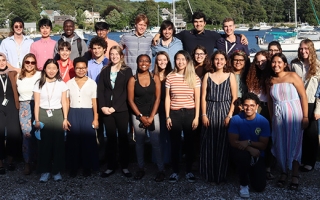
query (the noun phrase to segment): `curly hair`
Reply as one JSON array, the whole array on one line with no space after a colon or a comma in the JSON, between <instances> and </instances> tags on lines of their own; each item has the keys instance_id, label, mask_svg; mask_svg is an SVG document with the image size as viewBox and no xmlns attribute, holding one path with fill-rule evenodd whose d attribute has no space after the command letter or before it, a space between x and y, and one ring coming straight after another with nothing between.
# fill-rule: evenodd
<instances>
[{"instance_id":1,"label":"curly hair","mask_svg":"<svg viewBox=\"0 0 320 200\"><path fill-rule=\"evenodd\" d=\"M264 94L266 94L267 90L266 85L266 81L270 76L271 67L270 69L270 63L268 60L269 55L267 51L260 51L258 52L257 52L250 66L246 80L246 82L248 89L249 92L253 92L257 94L258 94L261 92ZM262 70L256 65L257 59L257 58L260 54L261 55L265 57L267 61L266 66L264 70Z\"/></svg>"},{"instance_id":2,"label":"curly hair","mask_svg":"<svg viewBox=\"0 0 320 200\"><path fill-rule=\"evenodd\" d=\"M305 39L300 42L298 54L298 58L293 61L292 62L292 63L298 61L296 60L304 61L303 57L300 51L302 43L308 46L309 54L308 60L309 62L309 66L310 66L306 76L306 79L308 79L315 75L317 72L317 56L316 51L314 47L314 43L309 39Z\"/></svg>"},{"instance_id":3,"label":"curly hair","mask_svg":"<svg viewBox=\"0 0 320 200\"><path fill-rule=\"evenodd\" d=\"M228 58L226 53L224 51L218 50L216 51L215 51L211 57L211 66L208 66L204 69L208 72L212 73L216 71L216 66L214 64L215 57L219 54L223 55L227 63ZM226 64L226 65L223 70L224 73L228 73L233 71L232 70L231 67Z\"/></svg>"}]
</instances>

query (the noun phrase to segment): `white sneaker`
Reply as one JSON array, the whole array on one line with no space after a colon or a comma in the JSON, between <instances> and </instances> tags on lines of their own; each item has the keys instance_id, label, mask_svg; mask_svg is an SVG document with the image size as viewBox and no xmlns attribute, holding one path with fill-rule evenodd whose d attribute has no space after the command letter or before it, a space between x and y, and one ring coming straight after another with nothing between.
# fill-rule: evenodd
<instances>
[{"instance_id":1,"label":"white sneaker","mask_svg":"<svg viewBox=\"0 0 320 200\"><path fill-rule=\"evenodd\" d=\"M50 173L42 173L40 178L40 182L44 182L43 183L48 181L50 177Z\"/></svg>"},{"instance_id":2,"label":"white sneaker","mask_svg":"<svg viewBox=\"0 0 320 200\"><path fill-rule=\"evenodd\" d=\"M169 181L170 183L174 183L178 181L179 177L180 176L176 173L175 173L171 174L171 176L169 177Z\"/></svg>"},{"instance_id":3,"label":"white sneaker","mask_svg":"<svg viewBox=\"0 0 320 200\"><path fill-rule=\"evenodd\" d=\"M60 176L60 172L55 175L53 175L54 182L55 181L61 181L62 179L61 174Z\"/></svg>"},{"instance_id":4,"label":"white sneaker","mask_svg":"<svg viewBox=\"0 0 320 200\"><path fill-rule=\"evenodd\" d=\"M190 172L186 174L186 177L187 181L192 183L195 182L195 175L194 177L193 173Z\"/></svg>"},{"instance_id":5,"label":"white sneaker","mask_svg":"<svg viewBox=\"0 0 320 200\"><path fill-rule=\"evenodd\" d=\"M249 198L250 196L248 184L247 186L241 186L240 184L240 193L239 191L240 197L245 198Z\"/></svg>"}]
</instances>

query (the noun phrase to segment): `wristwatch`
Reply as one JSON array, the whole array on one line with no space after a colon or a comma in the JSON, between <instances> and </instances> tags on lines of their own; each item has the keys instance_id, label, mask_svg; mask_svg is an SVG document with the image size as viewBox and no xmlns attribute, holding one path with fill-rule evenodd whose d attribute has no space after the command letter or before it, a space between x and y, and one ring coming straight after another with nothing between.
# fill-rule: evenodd
<instances>
[{"instance_id":1,"label":"wristwatch","mask_svg":"<svg viewBox=\"0 0 320 200\"><path fill-rule=\"evenodd\" d=\"M139 120L140 120L140 119L143 115L141 113L135 117L137 118L135 119Z\"/></svg>"},{"instance_id":2,"label":"wristwatch","mask_svg":"<svg viewBox=\"0 0 320 200\"><path fill-rule=\"evenodd\" d=\"M248 140L248 146L251 146L252 145L251 140Z\"/></svg>"}]
</instances>

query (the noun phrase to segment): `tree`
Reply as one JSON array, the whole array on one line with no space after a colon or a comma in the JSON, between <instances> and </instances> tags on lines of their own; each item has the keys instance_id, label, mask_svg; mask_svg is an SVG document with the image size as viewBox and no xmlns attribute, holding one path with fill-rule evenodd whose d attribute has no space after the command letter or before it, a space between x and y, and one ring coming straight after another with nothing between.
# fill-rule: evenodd
<instances>
[{"instance_id":1,"label":"tree","mask_svg":"<svg viewBox=\"0 0 320 200\"><path fill-rule=\"evenodd\" d=\"M145 14L148 17L149 21L149 25L152 26L157 26L158 20L158 7L157 3L151 0L147 0L145 1L140 3L140 5L136 12L133 15L131 19L131 23L134 24L134 20L137 15L143 13L141 14Z\"/></svg>"},{"instance_id":2,"label":"tree","mask_svg":"<svg viewBox=\"0 0 320 200\"><path fill-rule=\"evenodd\" d=\"M122 12L122 9L115 5L109 5L103 12L101 16L102 17L104 18L105 17L109 15L111 11L116 10L120 13Z\"/></svg>"},{"instance_id":3,"label":"tree","mask_svg":"<svg viewBox=\"0 0 320 200\"><path fill-rule=\"evenodd\" d=\"M121 14L115 9L113 10L110 12L109 11L109 15L106 16L106 23L107 23L114 26L121 20Z\"/></svg>"},{"instance_id":4,"label":"tree","mask_svg":"<svg viewBox=\"0 0 320 200\"><path fill-rule=\"evenodd\" d=\"M9 17L12 18L18 16L23 20L26 22L30 22L37 21L40 19L39 11L35 9L35 8L31 3L29 0L14 0L16 1L11 1L6 5L8 9L9 10L14 13Z\"/></svg>"},{"instance_id":5,"label":"tree","mask_svg":"<svg viewBox=\"0 0 320 200\"><path fill-rule=\"evenodd\" d=\"M6 7L4 2L1 2L0 5L0 27L4 27L6 23L7 17L9 15L9 11Z\"/></svg>"},{"instance_id":6,"label":"tree","mask_svg":"<svg viewBox=\"0 0 320 200\"><path fill-rule=\"evenodd\" d=\"M76 11L76 17L75 15L76 19L76 23L80 29L83 29L85 24L85 16L83 10L79 9Z\"/></svg>"}]
</instances>

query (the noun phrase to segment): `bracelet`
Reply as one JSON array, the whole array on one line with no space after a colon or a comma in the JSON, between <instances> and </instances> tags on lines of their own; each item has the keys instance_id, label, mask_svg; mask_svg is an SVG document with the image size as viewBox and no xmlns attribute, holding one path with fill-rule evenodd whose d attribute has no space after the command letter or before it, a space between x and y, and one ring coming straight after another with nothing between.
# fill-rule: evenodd
<instances>
[{"instance_id":1,"label":"bracelet","mask_svg":"<svg viewBox=\"0 0 320 200\"><path fill-rule=\"evenodd\" d=\"M166 120L170 119L170 117L167 117Z\"/></svg>"},{"instance_id":2,"label":"bracelet","mask_svg":"<svg viewBox=\"0 0 320 200\"><path fill-rule=\"evenodd\" d=\"M231 119L233 117L229 115L226 117L229 117Z\"/></svg>"},{"instance_id":3,"label":"bracelet","mask_svg":"<svg viewBox=\"0 0 320 200\"><path fill-rule=\"evenodd\" d=\"M207 116L207 114L203 114L200 116Z\"/></svg>"}]
</instances>

